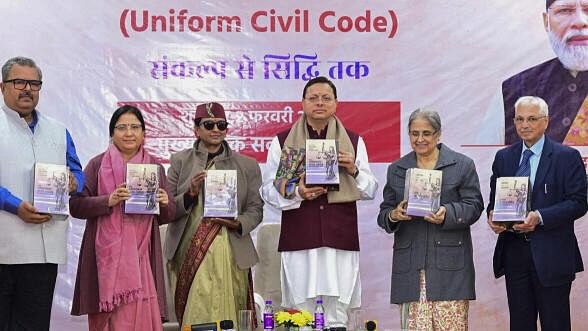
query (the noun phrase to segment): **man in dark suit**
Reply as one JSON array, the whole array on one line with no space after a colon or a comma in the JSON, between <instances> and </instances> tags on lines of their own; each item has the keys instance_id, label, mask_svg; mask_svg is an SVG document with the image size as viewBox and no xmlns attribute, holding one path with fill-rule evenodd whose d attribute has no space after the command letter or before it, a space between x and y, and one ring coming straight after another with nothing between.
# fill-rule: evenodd
<instances>
[{"instance_id":1,"label":"man in dark suit","mask_svg":"<svg viewBox=\"0 0 588 331\"><path fill-rule=\"evenodd\" d=\"M548 107L545 101L539 97L525 96L516 101L514 122L517 133L521 140L497 152L492 166L491 191L488 208L488 223L494 232L499 234L494 254L494 269L495 277L505 276L510 316L510 328L517 331L536 330L536 322L538 313L542 330L571 330L569 299L571 284L577 272L583 271L583 264L574 231L574 221L584 215L588 209L587 198L587 184L584 166L578 150L557 143L544 135L549 123ZM503 225L492 223L497 177L528 176L531 184L530 209L524 223L516 224L509 230Z\"/></svg>"}]
</instances>

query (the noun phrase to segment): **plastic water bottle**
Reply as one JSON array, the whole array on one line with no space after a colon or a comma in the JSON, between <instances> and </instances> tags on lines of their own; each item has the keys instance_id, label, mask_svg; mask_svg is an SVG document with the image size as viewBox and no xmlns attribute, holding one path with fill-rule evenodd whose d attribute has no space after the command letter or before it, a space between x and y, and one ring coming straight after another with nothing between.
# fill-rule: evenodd
<instances>
[{"instance_id":1,"label":"plastic water bottle","mask_svg":"<svg viewBox=\"0 0 588 331\"><path fill-rule=\"evenodd\" d=\"M315 325L314 329L317 330L323 330L325 326L324 313L323 300L321 299L317 299L316 301L316 305L314 313L314 321Z\"/></svg>"},{"instance_id":2,"label":"plastic water bottle","mask_svg":"<svg viewBox=\"0 0 588 331\"><path fill-rule=\"evenodd\" d=\"M263 321L264 331L273 331L274 329L274 315L273 311L272 302L271 300L266 300L265 303L265 308L263 314Z\"/></svg>"}]
</instances>

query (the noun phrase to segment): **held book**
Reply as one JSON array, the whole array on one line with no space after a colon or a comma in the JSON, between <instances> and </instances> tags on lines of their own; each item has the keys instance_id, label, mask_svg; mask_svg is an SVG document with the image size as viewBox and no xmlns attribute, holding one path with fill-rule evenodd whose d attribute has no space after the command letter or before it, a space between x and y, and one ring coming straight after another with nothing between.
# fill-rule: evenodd
<instances>
[{"instance_id":1,"label":"held book","mask_svg":"<svg viewBox=\"0 0 588 331\"><path fill-rule=\"evenodd\" d=\"M305 182L306 186L323 186L330 190L338 190L339 184L338 146L335 139L306 139Z\"/></svg>"},{"instance_id":2,"label":"held book","mask_svg":"<svg viewBox=\"0 0 588 331\"><path fill-rule=\"evenodd\" d=\"M157 201L157 192L160 186L159 171L159 165L155 164L136 164L128 163L126 170L126 183L131 195L129 199L125 201L124 212L128 214L152 214L159 215L160 211L158 202Z\"/></svg>"},{"instance_id":3,"label":"held book","mask_svg":"<svg viewBox=\"0 0 588 331\"><path fill-rule=\"evenodd\" d=\"M432 170L416 168L411 168L406 171L404 199L407 200L407 214L411 216L426 216L431 214L437 212L440 206L440 202L442 179L442 171L438 170Z\"/></svg>"},{"instance_id":4,"label":"held book","mask_svg":"<svg viewBox=\"0 0 588 331\"><path fill-rule=\"evenodd\" d=\"M237 200L237 170L207 170L207 174L205 179L204 196L204 206L203 217L214 217L236 219L238 215Z\"/></svg>"},{"instance_id":5,"label":"held book","mask_svg":"<svg viewBox=\"0 0 588 331\"><path fill-rule=\"evenodd\" d=\"M62 215L69 215L69 173L66 165L62 165L43 163L35 163L34 168L33 201L33 205L38 209L39 213Z\"/></svg>"},{"instance_id":6,"label":"held book","mask_svg":"<svg viewBox=\"0 0 588 331\"><path fill-rule=\"evenodd\" d=\"M523 222L527 215L529 204L529 177L501 177L496 179L495 197L495 201L492 219L493 222L502 222L510 224Z\"/></svg>"}]
</instances>

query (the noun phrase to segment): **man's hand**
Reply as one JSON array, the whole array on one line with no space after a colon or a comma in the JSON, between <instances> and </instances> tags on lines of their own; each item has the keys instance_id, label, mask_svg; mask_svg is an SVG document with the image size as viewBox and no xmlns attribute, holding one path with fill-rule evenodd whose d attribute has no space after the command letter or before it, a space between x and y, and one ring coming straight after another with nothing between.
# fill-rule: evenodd
<instances>
[{"instance_id":1,"label":"man's hand","mask_svg":"<svg viewBox=\"0 0 588 331\"><path fill-rule=\"evenodd\" d=\"M413 219L405 213L408 211L406 210L407 206L407 200L403 200L398 204L396 208L390 211L389 215L389 219L391 219L397 222L402 221L409 221Z\"/></svg>"},{"instance_id":2,"label":"man's hand","mask_svg":"<svg viewBox=\"0 0 588 331\"><path fill-rule=\"evenodd\" d=\"M353 176L357 170L357 166L355 165L355 161L353 153L341 151L338 154L338 160L339 166L343 167L346 171L349 174Z\"/></svg>"},{"instance_id":3,"label":"man's hand","mask_svg":"<svg viewBox=\"0 0 588 331\"><path fill-rule=\"evenodd\" d=\"M517 224L513 225L513 229L516 231L520 232L525 233L533 232L538 224L540 224L540 220L539 215L536 211L533 211L529 212L524 222L520 224Z\"/></svg>"},{"instance_id":4,"label":"man's hand","mask_svg":"<svg viewBox=\"0 0 588 331\"><path fill-rule=\"evenodd\" d=\"M189 196L193 197L197 197L203 184L206 177L206 171L201 171L191 178L191 181L189 189L187 193Z\"/></svg>"},{"instance_id":5,"label":"man's hand","mask_svg":"<svg viewBox=\"0 0 588 331\"><path fill-rule=\"evenodd\" d=\"M316 187L306 187L305 182L304 184L305 179L305 175L302 175L298 183L298 192L301 197L306 200L312 200L317 198L322 195L327 193L327 189L323 187L318 186Z\"/></svg>"},{"instance_id":6,"label":"man's hand","mask_svg":"<svg viewBox=\"0 0 588 331\"><path fill-rule=\"evenodd\" d=\"M68 169L69 183L69 193L76 193L77 191L78 183L76 178L73 173L69 170Z\"/></svg>"},{"instance_id":7,"label":"man's hand","mask_svg":"<svg viewBox=\"0 0 588 331\"><path fill-rule=\"evenodd\" d=\"M215 218L217 217L213 218L207 218L210 222L218 224L225 227L230 230L236 231L241 229L241 224L238 220L234 220L221 218Z\"/></svg>"},{"instance_id":8,"label":"man's hand","mask_svg":"<svg viewBox=\"0 0 588 331\"><path fill-rule=\"evenodd\" d=\"M442 205L436 213L431 213L430 215L424 216L424 219L429 222L435 224L442 224L444 221L446 213L446 208Z\"/></svg>"},{"instance_id":9,"label":"man's hand","mask_svg":"<svg viewBox=\"0 0 588 331\"><path fill-rule=\"evenodd\" d=\"M490 227L495 234L499 234L507 230L506 226L503 224L499 224L495 223L492 221L493 217L493 211L490 211L489 214L487 222Z\"/></svg>"},{"instance_id":10,"label":"man's hand","mask_svg":"<svg viewBox=\"0 0 588 331\"><path fill-rule=\"evenodd\" d=\"M129 199L131 195L129 190L126 187L126 183L122 183L109 195L108 206L111 207L120 204L120 203Z\"/></svg>"},{"instance_id":11,"label":"man's hand","mask_svg":"<svg viewBox=\"0 0 588 331\"><path fill-rule=\"evenodd\" d=\"M38 213L38 211L31 203L24 201L18 206L17 214L24 222L38 224L46 222L51 219L51 215Z\"/></svg>"}]
</instances>

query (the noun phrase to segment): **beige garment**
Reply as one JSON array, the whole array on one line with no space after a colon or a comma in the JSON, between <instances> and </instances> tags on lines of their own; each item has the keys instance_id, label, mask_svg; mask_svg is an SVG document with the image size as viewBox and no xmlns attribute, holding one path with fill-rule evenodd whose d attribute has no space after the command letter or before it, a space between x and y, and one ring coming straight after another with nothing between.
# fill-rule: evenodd
<instances>
[{"instance_id":1,"label":"beige garment","mask_svg":"<svg viewBox=\"0 0 588 331\"><path fill-rule=\"evenodd\" d=\"M209 249L192 282L188 296L187 304L184 311L182 325L188 325L228 319L237 321L237 312L242 309L247 309L248 269L240 270L236 264L229 241L228 231L222 227ZM174 258L167 264L172 293L175 293L179 271L183 260L202 217L203 207L202 194L199 194L198 202L192 210Z\"/></svg>"},{"instance_id":2,"label":"beige garment","mask_svg":"<svg viewBox=\"0 0 588 331\"><path fill-rule=\"evenodd\" d=\"M340 171L340 178L339 191L329 191L327 195L328 201L330 203L352 202L360 199L360 194L355 179L345 171ZM326 139L335 139L338 143L338 147L339 151L343 151L351 153L355 156L355 150L346 130L340 121L336 116L332 116L329 121L327 129ZM309 136L307 126L306 116L302 115L293 125L283 145L284 148L292 148L299 151L302 148L306 148L306 140Z\"/></svg>"},{"instance_id":3,"label":"beige garment","mask_svg":"<svg viewBox=\"0 0 588 331\"><path fill-rule=\"evenodd\" d=\"M469 300L435 301L427 301L426 296L426 288L425 271L421 269L419 274L420 294L419 302L414 302L404 303L400 305L401 314L401 330L436 331L468 331L468 322Z\"/></svg>"}]
</instances>

